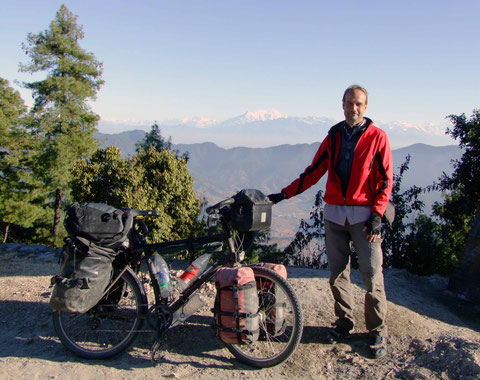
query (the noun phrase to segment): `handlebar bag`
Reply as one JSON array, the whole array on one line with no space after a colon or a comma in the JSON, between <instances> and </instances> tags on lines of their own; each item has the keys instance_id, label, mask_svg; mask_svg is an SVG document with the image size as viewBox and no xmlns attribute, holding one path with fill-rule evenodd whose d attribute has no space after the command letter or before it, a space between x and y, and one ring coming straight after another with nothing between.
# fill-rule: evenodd
<instances>
[{"instance_id":1,"label":"handlebar bag","mask_svg":"<svg viewBox=\"0 0 480 380\"><path fill-rule=\"evenodd\" d=\"M271 281L264 278L257 278L256 286L257 286L260 308L265 314L267 332L273 336L278 336L284 333L286 326L285 314L286 302L286 296L283 290L275 286L275 284ZM285 279L287 278L287 272L285 266L281 264L265 263L260 263L256 265L272 270Z\"/></svg>"},{"instance_id":2,"label":"handlebar bag","mask_svg":"<svg viewBox=\"0 0 480 380\"><path fill-rule=\"evenodd\" d=\"M217 271L215 275L215 281L217 292L215 302L214 311L216 322L216 326L219 338L225 343L236 344L249 344L258 340L259 332L259 316L258 314L259 302L253 269L249 267L238 267L236 268L222 268Z\"/></svg>"},{"instance_id":3,"label":"handlebar bag","mask_svg":"<svg viewBox=\"0 0 480 380\"><path fill-rule=\"evenodd\" d=\"M75 237L82 237L102 247L117 248L127 239L127 235L133 223L133 219L130 213L126 212L103 203L84 203L80 204L76 202L68 208L64 222L65 227L70 236Z\"/></svg>"},{"instance_id":4,"label":"handlebar bag","mask_svg":"<svg viewBox=\"0 0 480 380\"><path fill-rule=\"evenodd\" d=\"M232 212L232 225L239 231L255 231L268 229L271 224L272 202L261 191L252 189L244 189L233 197L235 201L231 208Z\"/></svg>"},{"instance_id":5,"label":"handlebar bag","mask_svg":"<svg viewBox=\"0 0 480 380\"><path fill-rule=\"evenodd\" d=\"M51 281L53 288L49 304L53 310L74 313L85 313L97 304L102 298L103 294L111 279L112 273L112 263L115 257L115 252L112 250L96 246L85 240L82 241L73 239L65 244L62 253L62 261L59 275L53 277Z\"/></svg>"}]
</instances>

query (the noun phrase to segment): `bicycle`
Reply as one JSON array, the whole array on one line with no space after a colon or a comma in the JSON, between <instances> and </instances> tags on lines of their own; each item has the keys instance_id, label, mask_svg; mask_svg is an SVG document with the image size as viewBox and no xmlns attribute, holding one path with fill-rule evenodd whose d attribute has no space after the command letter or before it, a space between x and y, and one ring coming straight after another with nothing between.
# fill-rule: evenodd
<instances>
[{"instance_id":1,"label":"bicycle","mask_svg":"<svg viewBox=\"0 0 480 380\"><path fill-rule=\"evenodd\" d=\"M113 263L114 275L100 302L86 313L80 314L53 311L53 322L56 333L65 347L78 356L89 359L102 359L109 358L127 349L133 343L139 332L156 332L156 338L152 350L152 359L165 338L165 332L188 319L179 317L205 283L212 281L217 270L226 266L240 266L250 233L237 233L232 227L231 208L235 203L233 196L206 209L209 220L217 220L222 225L222 232L188 239L151 243L147 243L148 229L144 220L159 215L154 210L123 209L134 216L134 223L130 232L128 248L120 252ZM224 343L227 349L240 361L255 367L262 368L278 365L292 355L300 341L303 328L302 311L297 297L291 285L282 277L272 270L256 265L249 264L254 273L259 297L260 337L256 342L249 344L236 344ZM186 248L205 249L217 248L216 258L210 266L184 290L167 299L162 297L151 258L157 253L168 255ZM277 299L280 295L285 309L285 323L280 333L273 333L267 326ZM154 299L149 305L147 292L139 276L142 262L146 262ZM151 330L142 330L142 325L146 321ZM219 246L227 248L219 250Z\"/></svg>"}]
</instances>

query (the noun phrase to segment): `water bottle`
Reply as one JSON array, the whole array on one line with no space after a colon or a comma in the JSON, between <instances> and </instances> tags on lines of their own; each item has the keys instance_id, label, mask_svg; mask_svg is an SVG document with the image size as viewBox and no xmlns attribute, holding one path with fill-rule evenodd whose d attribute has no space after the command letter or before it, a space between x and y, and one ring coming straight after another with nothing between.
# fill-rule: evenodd
<instances>
[{"instance_id":1,"label":"water bottle","mask_svg":"<svg viewBox=\"0 0 480 380\"><path fill-rule=\"evenodd\" d=\"M173 327L184 321L201 308L205 305L206 301L203 296L197 293L189 299L185 304L173 313L172 327Z\"/></svg>"},{"instance_id":2,"label":"water bottle","mask_svg":"<svg viewBox=\"0 0 480 380\"><path fill-rule=\"evenodd\" d=\"M194 261L190 265L179 278L177 282L177 286L181 292L182 291L185 290L195 279L199 277L202 272L204 271L208 264L211 254L207 253L199 257Z\"/></svg>"},{"instance_id":3,"label":"water bottle","mask_svg":"<svg viewBox=\"0 0 480 380\"><path fill-rule=\"evenodd\" d=\"M165 261L161 255L155 252L152 256L151 259L153 266L153 273L157 281L159 287L161 298L168 298L172 295L173 291L173 287L171 279L168 265Z\"/></svg>"}]
</instances>

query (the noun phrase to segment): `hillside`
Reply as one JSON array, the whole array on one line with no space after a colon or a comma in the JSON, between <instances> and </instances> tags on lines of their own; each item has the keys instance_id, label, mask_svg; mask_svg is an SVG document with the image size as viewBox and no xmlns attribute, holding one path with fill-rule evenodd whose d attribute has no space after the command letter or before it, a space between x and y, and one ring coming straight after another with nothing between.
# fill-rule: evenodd
<instances>
[{"instance_id":1,"label":"hillside","mask_svg":"<svg viewBox=\"0 0 480 380\"><path fill-rule=\"evenodd\" d=\"M266 148L252 148L240 147L225 149L209 142L194 144L181 144L172 146L181 153L188 152L190 158L187 166L195 181L195 189L198 195L205 198L211 204L234 194L242 188L257 188L266 194L277 192L298 176L311 161L320 143L289 145L282 145ZM444 172L451 173L451 160L460 158L462 153L458 146L453 145L438 147L422 144L416 144L392 151L396 172L409 153L411 157L410 166L403 179L403 190L415 185L423 187L432 184ZM324 189L325 177L318 184L299 196L275 206L273 213L272 236L285 242L291 240L302 218L308 218L317 190ZM113 135L97 135L102 146L117 145L125 155L134 153L135 142L142 138L145 132L139 131L131 131ZM421 195L426 204L425 211L429 212L432 203L441 199L440 193L426 193Z\"/></svg>"},{"instance_id":2,"label":"hillside","mask_svg":"<svg viewBox=\"0 0 480 380\"><path fill-rule=\"evenodd\" d=\"M388 355L377 361L370 359L364 337L365 328L362 315L363 293L359 272L353 271L355 314L358 324L353 338L345 344L325 344L325 336L333 319L333 303L328 284L328 270L288 267L289 280L299 296L304 316L303 338L295 354L283 364L269 369L257 370L237 362L214 336L211 328L212 314L207 306L188 323L170 330L167 335L168 343L163 352L164 356L159 363L152 363L149 358L152 337L148 334L141 334L129 350L111 359L90 361L75 357L66 350L55 335L48 304L50 293L50 277L58 272L57 260L50 254L38 255L38 247L6 251L0 244L0 363L2 379L103 379L134 380L158 378L198 379L231 378L262 380L266 378L277 379L324 379L347 380L359 378L382 379L478 379L480 375L480 312L445 291L447 279L439 277L422 278L399 270L385 270L385 279L389 311L387 318L389 330Z\"/></svg>"}]
</instances>

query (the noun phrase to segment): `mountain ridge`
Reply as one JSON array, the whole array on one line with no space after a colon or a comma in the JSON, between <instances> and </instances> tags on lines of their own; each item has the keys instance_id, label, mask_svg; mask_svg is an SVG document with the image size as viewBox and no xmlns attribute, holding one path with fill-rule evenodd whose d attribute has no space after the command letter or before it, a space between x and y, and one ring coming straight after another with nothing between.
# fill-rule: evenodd
<instances>
[{"instance_id":1,"label":"mountain ridge","mask_svg":"<svg viewBox=\"0 0 480 380\"><path fill-rule=\"evenodd\" d=\"M229 148L238 146L247 147L270 147L284 144L313 143L322 140L332 125L339 121L326 117L312 116L299 117L282 114L276 109L268 110L248 111L241 115L222 121L217 121L204 118L189 118L158 122L163 136L170 136L175 143L189 144L210 141L222 147ZM393 149L410 145L419 141L428 141L432 145L445 145L453 143L452 139L444 134L447 126L443 123L426 123L416 124L403 121L387 122L375 121L376 125L387 132ZM153 123L142 122L140 123L107 121L102 119L99 124L100 131L118 131L139 130L148 131Z\"/></svg>"},{"instance_id":2,"label":"mountain ridge","mask_svg":"<svg viewBox=\"0 0 480 380\"><path fill-rule=\"evenodd\" d=\"M188 168L194 179L195 190L199 196L206 199L210 205L234 194L244 188L257 188L266 194L278 192L296 178L311 163L320 143L285 144L262 148L243 147L223 148L212 142L203 142L190 144L173 144L172 148L181 154L189 152ZM451 173L451 160L460 158L462 151L457 145L449 145L437 147L423 143L415 144L392 151L395 173L407 156L411 157L408 171L403 174L402 189L407 189L414 185L424 187L430 185L441 176L443 172ZM326 175L316 185L296 197L275 206L273 213L272 236L287 239L293 237L301 219L308 217L316 192L325 187ZM125 157L135 153L135 143L143 138L146 132L137 130L113 135L95 134L102 148L113 144L118 146ZM439 193L426 193L421 195L426 205L425 212L429 213L431 204L442 199Z\"/></svg>"}]
</instances>

